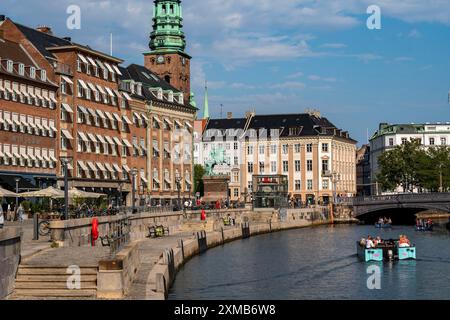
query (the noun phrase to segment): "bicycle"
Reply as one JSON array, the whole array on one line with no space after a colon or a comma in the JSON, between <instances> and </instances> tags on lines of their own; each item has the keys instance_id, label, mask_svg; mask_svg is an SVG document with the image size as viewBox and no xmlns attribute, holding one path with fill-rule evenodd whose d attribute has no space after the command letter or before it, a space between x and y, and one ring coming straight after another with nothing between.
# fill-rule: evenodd
<instances>
[{"instance_id":1,"label":"bicycle","mask_svg":"<svg viewBox=\"0 0 450 320\"><path fill-rule=\"evenodd\" d=\"M38 227L38 231L40 236L47 236L49 235L51 230L50 229L50 221L48 220L44 220L40 222L39 221Z\"/></svg>"}]
</instances>

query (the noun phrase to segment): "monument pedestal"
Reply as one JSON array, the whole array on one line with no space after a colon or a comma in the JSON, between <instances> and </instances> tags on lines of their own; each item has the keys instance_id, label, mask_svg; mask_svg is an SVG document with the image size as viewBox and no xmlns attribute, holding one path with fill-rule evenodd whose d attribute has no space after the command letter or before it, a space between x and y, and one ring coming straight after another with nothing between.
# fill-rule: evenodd
<instances>
[{"instance_id":1,"label":"monument pedestal","mask_svg":"<svg viewBox=\"0 0 450 320\"><path fill-rule=\"evenodd\" d=\"M204 176L202 180L204 184L204 194L203 201L206 203L210 203L228 199L228 187L230 180L230 176L220 175L218 176Z\"/></svg>"}]
</instances>

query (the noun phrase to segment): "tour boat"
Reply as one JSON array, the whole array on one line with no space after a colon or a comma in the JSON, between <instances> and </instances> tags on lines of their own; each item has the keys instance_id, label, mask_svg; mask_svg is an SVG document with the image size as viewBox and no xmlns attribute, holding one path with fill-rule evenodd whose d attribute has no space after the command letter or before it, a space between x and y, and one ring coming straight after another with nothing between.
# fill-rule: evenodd
<instances>
[{"instance_id":1,"label":"tour boat","mask_svg":"<svg viewBox=\"0 0 450 320\"><path fill-rule=\"evenodd\" d=\"M392 225L390 224L386 224L376 223L375 226L377 228L392 228Z\"/></svg>"},{"instance_id":2,"label":"tour boat","mask_svg":"<svg viewBox=\"0 0 450 320\"><path fill-rule=\"evenodd\" d=\"M418 226L414 227L416 228L416 231L433 231L433 225L429 225L431 226Z\"/></svg>"},{"instance_id":3,"label":"tour boat","mask_svg":"<svg viewBox=\"0 0 450 320\"><path fill-rule=\"evenodd\" d=\"M388 242L376 248L368 249L361 245L359 241L357 243L357 254L359 258L366 262L375 261L377 262L387 260L385 261L402 260L416 260L416 246L406 247L399 247L397 241Z\"/></svg>"},{"instance_id":4,"label":"tour boat","mask_svg":"<svg viewBox=\"0 0 450 320\"><path fill-rule=\"evenodd\" d=\"M358 257L366 262L373 261L383 261L383 250L374 248L372 249L366 249L363 245L362 247L359 241L357 243L357 253Z\"/></svg>"}]
</instances>

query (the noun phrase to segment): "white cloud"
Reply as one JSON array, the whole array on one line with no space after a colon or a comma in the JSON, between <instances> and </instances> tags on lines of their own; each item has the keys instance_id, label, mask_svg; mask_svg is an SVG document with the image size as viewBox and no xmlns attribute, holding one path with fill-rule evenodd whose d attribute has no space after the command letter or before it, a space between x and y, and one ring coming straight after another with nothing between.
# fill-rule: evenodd
<instances>
[{"instance_id":1,"label":"white cloud","mask_svg":"<svg viewBox=\"0 0 450 320\"><path fill-rule=\"evenodd\" d=\"M273 85L269 88L276 89L302 89L306 87L307 86L303 83L301 82L290 81L286 82Z\"/></svg>"}]
</instances>

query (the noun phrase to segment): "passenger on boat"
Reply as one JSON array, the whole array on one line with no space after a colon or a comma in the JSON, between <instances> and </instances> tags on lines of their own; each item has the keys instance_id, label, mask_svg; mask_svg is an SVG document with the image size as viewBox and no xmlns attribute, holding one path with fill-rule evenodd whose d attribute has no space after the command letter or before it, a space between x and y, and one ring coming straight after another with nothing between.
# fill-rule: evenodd
<instances>
[{"instance_id":1,"label":"passenger on boat","mask_svg":"<svg viewBox=\"0 0 450 320\"><path fill-rule=\"evenodd\" d=\"M360 246L365 247L366 243L366 239L365 238L361 238L360 243L359 241Z\"/></svg>"},{"instance_id":2,"label":"passenger on boat","mask_svg":"<svg viewBox=\"0 0 450 320\"><path fill-rule=\"evenodd\" d=\"M380 236L379 237L378 235L374 241L374 245L377 246L383 243L383 241Z\"/></svg>"},{"instance_id":3,"label":"passenger on boat","mask_svg":"<svg viewBox=\"0 0 450 320\"><path fill-rule=\"evenodd\" d=\"M390 225L392 225L392 221L391 218L388 218L386 223Z\"/></svg>"},{"instance_id":4,"label":"passenger on boat","mask_svg":"<svg viewBox=\"0 0 450 320\"><path fill-rule=\"evenodd\" d=\"M410 247L411 245L410 241L409 240L406 235L400 235L399 243L399 247Z\"/></svg>"},{"instance_id":5,"label":"passenger on boat","mask_svg":"<svg viewBox=\"0 0 450 320\"><path fill-rule=\"evenodd\" d=\"M431 228L433 226L433 222L432 219L428 219L427 222L426 226L427 228Z\"/></svg>"},{"instance_id":6,"label":"passenger on boat","mask_svg":"<svg viewBox=\"0 0 450 320\"><path fill-rule=\"evenodd\" d=\"M378 221L378 224L382 225L383 223L384 225L384 218L382 218L380 217Z\"/></svg>"},{"instance_id":7,"label":"passenger on boat","mask_svg":"<svg viewBox=\"0 0 450 320\"><path fill-rule=\"evenodd\" d=\"M374 248L375 246L374 241L373 243L373 238L369 235L366 241L366 248L369 249Z\"/></svg>"}]
</instances>

